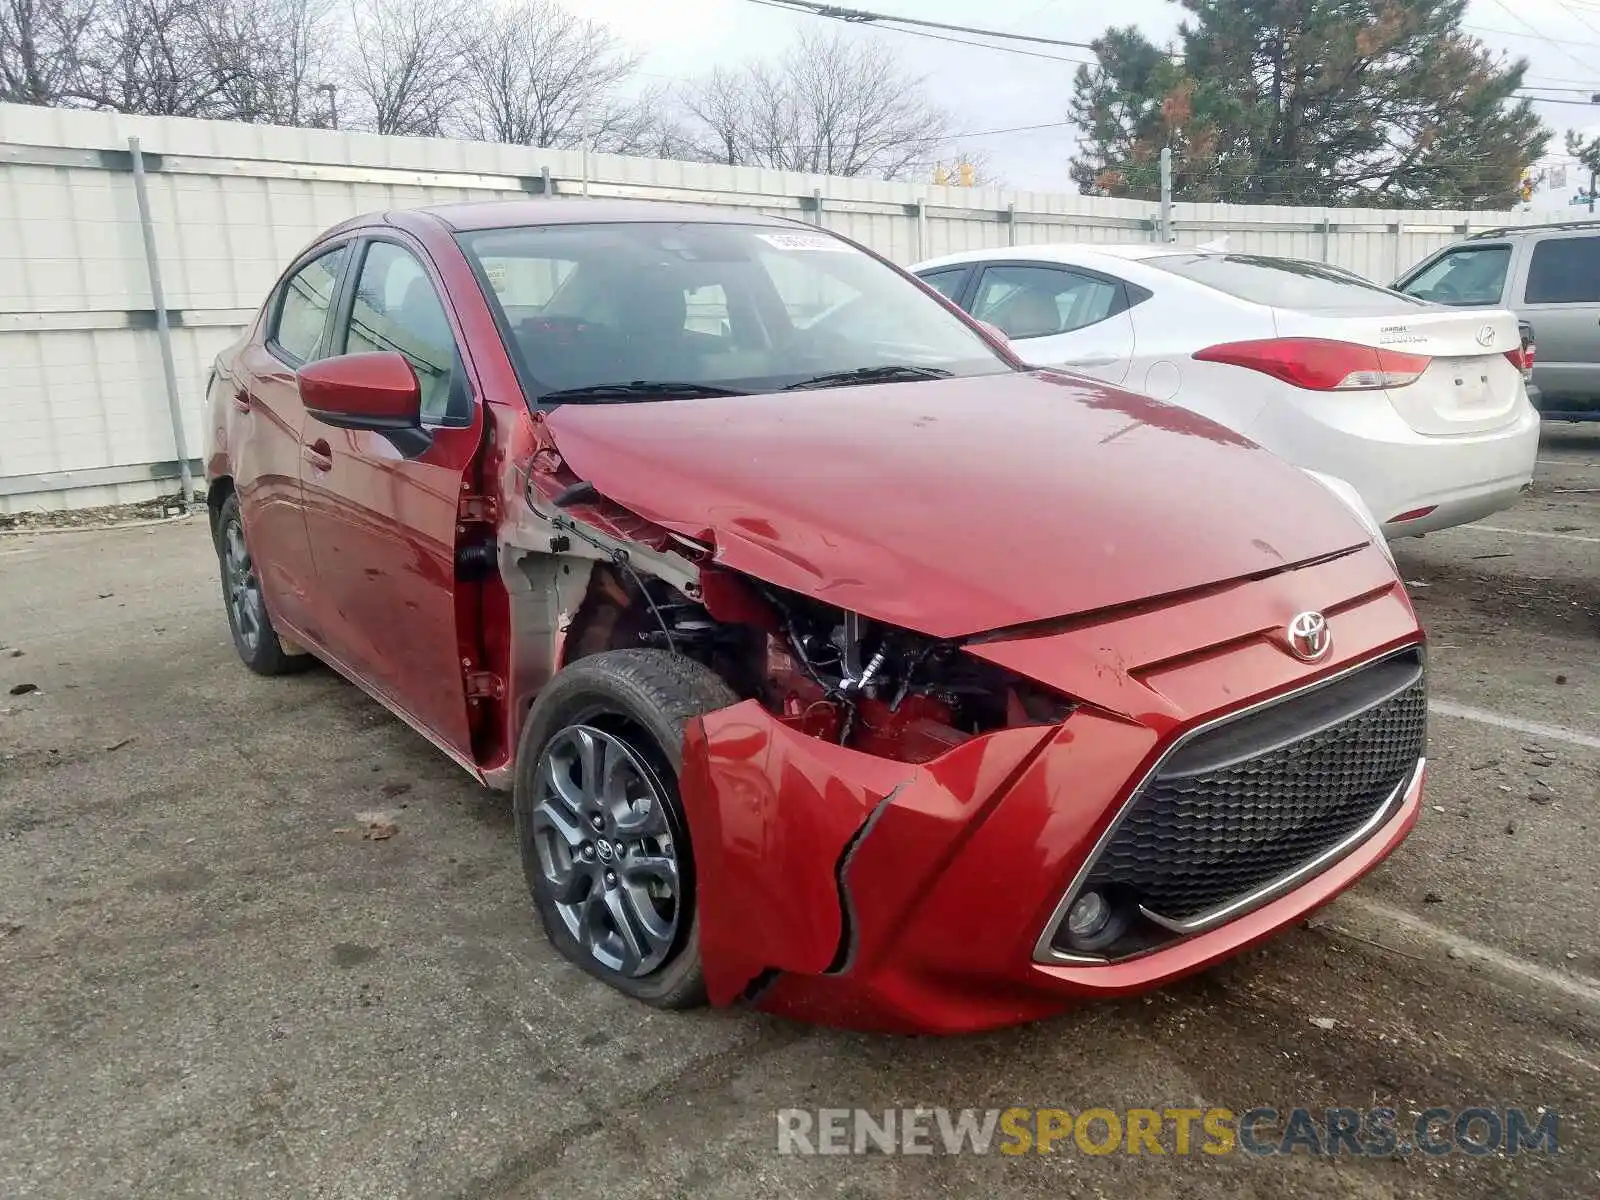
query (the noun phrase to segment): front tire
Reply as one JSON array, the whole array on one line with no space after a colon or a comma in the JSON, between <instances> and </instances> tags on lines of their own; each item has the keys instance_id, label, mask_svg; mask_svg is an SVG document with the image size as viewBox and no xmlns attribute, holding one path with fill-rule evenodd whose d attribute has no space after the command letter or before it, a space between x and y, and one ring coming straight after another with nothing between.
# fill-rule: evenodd
<instances>
[{"instance_id":1,"label":"front tire","mask_svg":"<svg viewBox=\"0 0 1600 1200\"><path fill-rule=\"evenodd\" d=\"M236 652L250 670L265 677L303 671L313 662L309 654L290 655L286 652L267 614L259 576L247 544L237 495L229 495L219 509L214 529L214 540L219 560L225 609Z\"/></svg>"},{"instance_id":2,"label":"front tire","mask_svg":"<svg viewBox=\"0 0 1600 1200\"><path fill-rule=\"evenodd\" d=\"M518 748L514 800L515 822L525 876L546 934L559 952L596 978L652 1006L673 1010L705 1003L693 854L678 787L685 724L695 717L737 703L738 697L718 675L691 659L667 651L632 649L593 654L562 670L540 694L525 724Z\"/></svg>"}]
</instances>

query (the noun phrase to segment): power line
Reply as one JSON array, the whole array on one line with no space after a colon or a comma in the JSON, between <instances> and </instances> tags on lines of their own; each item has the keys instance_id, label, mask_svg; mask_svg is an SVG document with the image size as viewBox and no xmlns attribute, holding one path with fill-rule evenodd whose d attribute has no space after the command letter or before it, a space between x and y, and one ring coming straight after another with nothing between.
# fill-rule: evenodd
<instances>
[{"instance_id":1,"label":"power line","mask_svg":"<svg viewBox=\"0 0 1600 1200\"><path fill-rule=\"evenodd\" d=\"M1538 32L1526 33L1472 24L1463 24L1462 28L1476 32L1531 41L1541 41L1552 45L1557 49L1563 49L1563 43L1553 41L1549 36ZM1600 48L1600 42L1574 40L1565 42L1566 45ZM1574 59L1588 71L1594 71L1593 67Z\"/></svg>"},{"instance_id":2,"label":"power line","mask_svg":"<svg viewBox=\"0 0 1600 1200\"><path fill-rule=\"evenodd\" d=\"M1088 50L1094 50L1092 44L1081 42L1021 33L937 22L838 6L805 0L756 0L770 5L853 23L870 23L887 22L1002 39Z\"/></svg>"},{"instance_id":3,"label":"power line","mask_svg":"<svg viewBox=\"0 0 1600 1200\"><path fill-rule=\"evenodd\" d=\"M1533 24L1514 11L1502 0L1494 0L1495 5L1536 36L1588 71L1597 69L1590 63L1586 62L1575 55L1561 43L1540 32Z\"/></svg>"},{"instance_id":4,"label":"power line","mask_svg":"<svg viewBox=\"0 0 1600 1200\"><path fill-rule=\"evenodd\" d=\"M1014 46L996 45L932 33L928 29L944 29L990 37L1087 49L1094 49L1090 44L902 17L802 0L748 0L752 3L785 11L869 26L885 31L1049 61L1094 66L1098 61L1047 54ZM1586 71L1594 69L1522 19L1499 0L1494 0L1499 6L1531 31L1528 35L1511 34L1507 31L1485 30L1512 36L1524 36L1547 42L1564 53ZM1066 126L1072 122L1058 122L1040 125L954 135L950 138L926 139L932 142L943 143L963 137L974 138ZM1514 97L1536 103L1591 107L1591 102L1528 94L1519 90ZM1571 91L1581 95L1587 89L1538 88L1545 91ZM903 24L920 28L898 28ZM894 24L879 25L886 21Z\"/></svg>"},{"instance_id":5,"label":"power line","mask_svg":"<svg viewBox=\"0 0 1600 1200\"><path fill-rule=\"evenodd\" d=\"M1600 28L1592 24L1575 8L1564 0L1557 0L1558 5L1581 24L1593 33L1600 34Z\"/></svg>"},{"instance_id":6,"label":"power line","mask_svg":"<svg viewBox=\"0 0 1600 1200\"><path fill-rule=\"evenodd\" d=\"M885 32L889 32L1053 62L1080 65L1097 65L1095 60L1048 54L1015 46L997 45L939 34L922 29L900 28L896 26L871 23L870 27ZM843 19L834 12L824 9L797 8L782 0L750 0L750 2L792 13ZM868 24L864 22L851 21L850 23Z\"/></svg>"},{"instance_id":7,"label":"power line","mask_svg":"<svg viewBox=\"0 0 1600 1200\"><path fill-rule=\"evenodd\" d=\"M1514 98L1527 100L1537 103L1585 107L1596 111L1597 115L1600 115L1600 106L1591 101L1558 98L1545 96L1528 95L1522 92L1513 93Z\"/></svg>"},{"instance_id":8,"label":"power line","mask_svg":"<svg viewBox=\"0 0 1600 1200\"><path fill-rule=\"evenodd\" d=\"M945 141L953 141L965 138L981 138L1023 132L1028 132L1073 126L1075 122L1067 120L1061 121L980 131L971 131L952 134L938 140Z\"/></svg>"},{"instance_id":9,"label":"power line","mask_svg":"<svg viewBox=\"0 0 1600 1200\"><path fill-rule=\"evenodd\" d=\"M1496 37L1514 37L1527 42L1549 42L1550 38L1538 32L1531 34L1520 34L1514 29L1496 29L1490 26L1462 26L1462 29L1469 29L1476 34L1492 34ZM1600 42L1565 42L1569 46L1596 46L1600 49ZM1562 43L1554 43L1558 51L1562 47ZM1587 67L1583 70L1594 70L1594 67Z\"/></svg>"}]
</instances>

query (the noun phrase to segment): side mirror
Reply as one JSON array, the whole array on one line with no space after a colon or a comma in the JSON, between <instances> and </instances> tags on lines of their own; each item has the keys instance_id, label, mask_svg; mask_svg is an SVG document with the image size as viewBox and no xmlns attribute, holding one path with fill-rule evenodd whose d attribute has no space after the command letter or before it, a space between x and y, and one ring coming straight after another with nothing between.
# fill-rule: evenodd
<instances>
[{"instance_id":1,"label":"side mirror","mask_svg":"<svg viewBox=\"0 0 1600 1200\"><path fill-rule=\"evenodd\" d=\"M391 433L420 429L421 388L410 362L396 351L341 355L307 364L297 372L302 400L309 415L333 427Z\"/></svg>"}]
</instances>

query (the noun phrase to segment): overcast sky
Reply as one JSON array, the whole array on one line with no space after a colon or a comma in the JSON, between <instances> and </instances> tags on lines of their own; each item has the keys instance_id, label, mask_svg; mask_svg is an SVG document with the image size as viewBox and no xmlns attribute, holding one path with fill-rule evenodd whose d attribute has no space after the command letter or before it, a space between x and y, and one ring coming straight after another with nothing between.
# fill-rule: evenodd
<instances>
[{"instance_id":1,"label":"overcast sky","mask_svg":"<svg viewBox=\"0 0 1600 1200\"><path fill-rule=\"evenodd\" d=\"M1064 120L1076 65L958 45L841 23L743 0L563 0L571 10L606 23L645 56L644 70L659 81L686 78L717 64L732 64L756 54L777 53L803 27L844 28L892 46L910 70L925 76L961 131L982 131ZM1471 0L1466 20L1470 30L1493 48L1529 59L1529 82L1600 92L1600 0ZM1135 24L1159 44L1173 36L1183 11L1177 4L1162 0L838 0L853 7L944 22L1024 32L1087 42L1111 24ZM1065 168L1075 142L1070 128L964 139L962 144L985 149L998 173L1013 187L1071 191ZM1551 151L1560 151L1565 128L1600 126L1600 107L1592 121L1583 107L1542 103L1538 109L1556 133ZM1064 58L1090 58L1089 52L1055 47L1020 47ZM1572 91L1565 98L1588 100L1588 94Z\"/></svg>"}]
</instances>

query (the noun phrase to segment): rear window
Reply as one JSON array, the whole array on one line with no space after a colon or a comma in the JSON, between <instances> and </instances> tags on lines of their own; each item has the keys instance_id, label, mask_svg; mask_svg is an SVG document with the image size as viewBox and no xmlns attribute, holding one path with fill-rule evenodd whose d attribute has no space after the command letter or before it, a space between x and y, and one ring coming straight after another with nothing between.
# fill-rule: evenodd
<instances>
[{"instance_id":1,"label":"rear window","mask_svg":"<svg viewBox=\"0 0 1600 1200\"><path fill-rule=\"evenodd\" d=\"M1469 246L1452 249L1430 263L1404 283L1399 290L1426 301L1451 305L1499 304L1502 296L1511 253L1510 246L1503 245Z\"/></svg>"},{"instance_id":2,"label":"rear window","mask_svg":"<svg viewBox=\"0 0 1600 1200\"><path fill-rule=\"evenodd\" d=\"M1423 303L1335 267L1299 260L1242 254L1172 254L1145 258L1141 262L1213 288L1245 301L1276 307L1304 309L1393 311L1396 307Z\"/></svg>"},{"instance_id":3,"label":"rear window","mask_svg":"<svg viewBox=\"0 0 1600 1200\"><path fill-rule=\"evenodd\" d=\"M1576 237L1572 238L1548 238L1536 244L1529 266L1524 299L1526 303L1600 303L1600 238Z\"/></svg>"}]
</instances>

